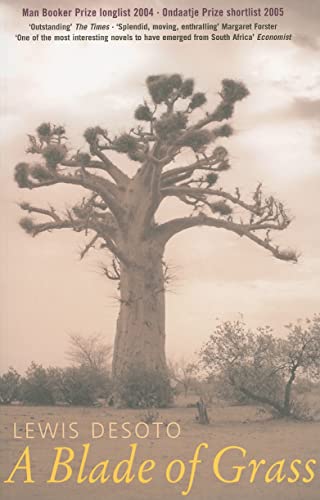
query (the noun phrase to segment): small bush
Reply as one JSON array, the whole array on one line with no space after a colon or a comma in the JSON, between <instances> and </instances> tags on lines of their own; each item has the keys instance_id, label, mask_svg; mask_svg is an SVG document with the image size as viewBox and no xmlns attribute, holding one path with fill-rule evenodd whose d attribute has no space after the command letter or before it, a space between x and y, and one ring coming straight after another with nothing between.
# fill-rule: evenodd
<instances>
[{"instance_id":1,"label":"small bush","mask_svg":"<svg viewBox=\"0 0 320 500\"><path fill-rule=\"evenodd\" d=\"M147 424L151 424L160 420L160 415L158 411L153 408L147 408L140 418L141 421Z\"/></svg>"},{"instance_id":2,"label":"small bush","mask_svg":"<svg viewBox=\"0 0 320 500\"><path fill-rule=\"evenodd\" d=\"M47 370L41 365L38 365L33 362L28 369L26 373L26 377L22 380L21 391L22 399L24 403L36 405L55 405L54 388L54 384L52 379L49 375Z\"/></svg>"},{"instance_id":3,"label":"small bush","mask_svg":"<svg viewBox=\"0 0 320 500\"><path fill-rule=\"evenodd\" d=\"M57 398L62 401L70 405L81 406L91 406L96 402L98 398L102 398L106 399L110 396L111 390L111 381L108 372L104 372L84 366L78 367L69 367L63 370L56 370L55 379L55 385L57 392Z\"/></svg>"},{"instance_id":4,"label":"small bush","mask_svg":"<svg viewBox=\"0 0 320 500\"><path fill-rule=\"evenodd\" d=\"M20 376L13 368L9 368L9 370L0 377L0 404L9 404L14 400L18 399L19 395L20 383Z\"/></svg>"},{"instance_id":5,"label":"small bush","mask_svg":"<svg viewBox=\"0 0 320 500\"><path fill-rule=\"evenodd\" d=\"M117 392L122 403L129 408L161 408L166 407L173 401L173 391L170 385L168 376L157 371L147 370L137 367L133 367L128 371L126 375L121 378L117 385Z\"/></svg>"}]
</instances>

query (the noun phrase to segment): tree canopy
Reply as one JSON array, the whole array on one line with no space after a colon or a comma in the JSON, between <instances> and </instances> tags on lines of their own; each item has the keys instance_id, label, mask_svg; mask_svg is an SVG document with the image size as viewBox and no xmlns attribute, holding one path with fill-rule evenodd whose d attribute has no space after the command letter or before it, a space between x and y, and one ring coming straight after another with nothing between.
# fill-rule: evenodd
<instances>
[{"instance_id":1,"label":"tree canopy","mask_svg":"<svg viewBox=\"0 0 320 500\"><path fill-rule=\"evenodd\" d=\"M287 337L276 337L270 327L259 328L256 332L251 331L243 321L227 321L217 326L215 330L201 350L201 362L209 374L218 374L223 375L222 381L226 386L231 385L241 394L254 401L269 405L283 416L297 415L296 401L292 397L292 390L298 376L303 376L312 381L319 380L320 374L320 315L316 315L311 319L296 322L287 326L288 332Z\"/></svg>"},{"instance_id":2,"label":"tree canopy","mask_svg":"<svg viewBox=\"0 0 320 500\"><path fill-rule=\"evenodd\" d=\"M238 187L232 193L222 188L223 173L231 168L226 148L215 144L221 138L230 137L234 131L228 121L232 116L237 102L242 101L249 93L244 83L224 78L219 95L221 100L215 108L204 111L207 100L205 93L195 90L194 79L184 79L178 74L149 76L146 81L149 97L135 110L135 119L140 123L127 132L114 137L109 130L99 126L87 128L83 135L88 145L86 151L74 150L69 146L65 128L51 123L42 123L33 135L29 135L30 144L27 151L39 159L33 163L20 162L15 169L15 178L20 188L37 189L62 184L69 184L84 188L87 195L80 198L78 203L59 214L54 207L39 207L27 202L20 203L21 208L30 214L19 221L24 230L32 236L48 231L67 229L83 233L89 237L81 254L82 258L94 246L98 244L107 249L123 263L130 266L130 257L122 245L120 235L126 234L129 224L141 214L140 223L136 225L136 231L143 238L152 238L164 246L169 239L180 231L197 226L209 226L230 231L255 243L269 251L278 259L295 261L297 257L293 250L283 250L273 242L272 231L280 231L288 227L291 220L282 203L271 196L264 196L261 183L257 186L249 200L244 199ZM191 209L188 216L175 218L161 224L156 224L156 214L163 201L173 197ZM137 166L131 178L117 164L118 154L127 156L129 162ZM130 203L129 194L140 181L145 188L140 197L135 203ZM187 164L179 158L186 149L193 154L194 160Z\"/></svg>"}]
</instances>

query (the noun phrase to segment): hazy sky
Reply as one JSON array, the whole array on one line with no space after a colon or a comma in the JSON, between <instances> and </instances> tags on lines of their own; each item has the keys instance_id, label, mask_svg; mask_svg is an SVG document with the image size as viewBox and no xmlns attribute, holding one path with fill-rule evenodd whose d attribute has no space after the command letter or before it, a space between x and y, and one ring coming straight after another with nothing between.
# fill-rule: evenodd
<instances>
[{"instance_id":1,"label":"hazy sky","mask_svg":"<svg viewBox=\"0 0 320 500\"><path fill-rule=\"evenodd\" d=\"M148 74L177 72L196 79L198 89L206 91L211 100L215 100L221 79L226 77L244 80L252 95L240 103L232 121L237 134L227 142L233 169L224 176L226 186L241 187L249 194L261 180L265 191L284 201L295 221L278 239L285 246L292 246L302 253L297 265L277 261L262 249L232 235L207 227L186 231L171 241L165 258L173 268L176 279L167 298L167 350L170 358L192 354L209 335L217 318L235 318L241 312L252 326L269 323L281 333L283 324L320 310L320 230L320 175L319 168L320 146L320 45L319 30L320 4L318 0L305 2L286 0L287 16L282 20L280 32L293 32L294 40L289 42L130 43L25 44L16 40L13 34L28 32L21 17L21 7L43 6L40 2L4 1L1 5L1 171L1 219L2 235L0 247L1 313L1 365L4 370L10 364L22 371L32 360L46 364L64 364L68 333L75 332L86 334L101 332L112 342L118 308L115 286L100 275L98 263L108 259L107 254L94 252L83 262L78 257L82 239L76 234L65 232L42 235L32 240L17 225L21 215L16 203L22 200L36 201L44 206L50 203L66 206L82 194L77 189L60 186L36 193L18 189L13 180L14 165L24 159L28 136L42 121L64 124L74 147L84 147L83 131L87 126L100 124L115 132L124 131L145 93L144 81ZM230 2L215 2L215 6L248 6L246 1ZM165 216L174 216L179 208L174 204L166 207ZM60 2L64 6L86 5L75 1ZM174 6L192 6L191 2L176 1ZM110 7L111 3L97 2L96 6ZM132 174L135 168L128 163L125 167ZM249 5L264 6L256 0Z\"/></svg>"}]
</instances>

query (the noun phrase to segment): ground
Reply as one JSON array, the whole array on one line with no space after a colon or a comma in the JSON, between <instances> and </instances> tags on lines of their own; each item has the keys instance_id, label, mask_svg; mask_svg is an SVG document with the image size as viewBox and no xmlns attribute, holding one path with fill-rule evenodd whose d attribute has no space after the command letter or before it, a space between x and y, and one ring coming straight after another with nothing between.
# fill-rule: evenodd
<instances>
[{"instance_id":1,"label":"ground","mask_svg":"<svg viewBox=\"0 0 320 500\"><path fill-rule=\"evenodd\" d=\"M122 422L130 422L133 426L144 418L143 411L97 408L40 407L8 406L1 408L1 484L0 495L3 500L59 500L100 500L109 498L119 500L173 500L185 498L181 493L186 489L191 466L188 462L192 457L198 444L205 441L210 448L201 450L200 457L204 462L198 466L193 487L187 498L197 500L269 500L276 496L284 500L318 500L320 481L320 422L305 423L271 419L268 413L256 407L215 406L210 409L210 426L201 426L195 421L195 408L178 407L159 411L158 422L178 422L181 427L181 436L176 439L167 438L164 425L159 440L154 437L155 426L152 427L153 436L145 439L111 439L107 436L94 440L90 439L91 422L100 422L107 429L109 422L117 422L119 428ZM313 457L319 462L315 467L316 476L312 482L305 484L300 480L293 484L272 482L265 484L263 471L252 485L249 481L249 470L245 470L238 484L223 484L213 475L212 460L218 451L230 445L241 446L247 450L247 459L242 459L239 451L234 451L224 458L221 470L226 477L232 478L235 474L231 466L244 465L254 458L258 460L264 458L270 466L276 461L286 458L285 472L290 476L289 463L297 457L304 462ZM115 484L109 481L105 484L76 483L84 443L91 443L85 473L89 473L97 462L110 459L109 472L113 470L116 463L130 456L130 442L138 442L137 456L132 472L137 473L136 465L149 458L156 460L156 467L152 473L154 479L148 484L139 484L135 478L131 484ZM13 422L17 422L17 435L23 434L26 422L33 422L37 428L38 423L54 422L76 422L80 435L77 439L50 438L42 439L37 431L34 439L13 439ZM65 446L74 448L73 475L68 482L60 484L47 484L54 459L56 446ZM26 445L30 445L31 463L34 484L23 484L26 471L17 471L15 484L3 484ZM186 474L183 480L176 484L170 484L164 479L166 467L170 461L179 458L186 462ZM61 477L65 471L60 468Z\"/></svg>"}]
</instances>

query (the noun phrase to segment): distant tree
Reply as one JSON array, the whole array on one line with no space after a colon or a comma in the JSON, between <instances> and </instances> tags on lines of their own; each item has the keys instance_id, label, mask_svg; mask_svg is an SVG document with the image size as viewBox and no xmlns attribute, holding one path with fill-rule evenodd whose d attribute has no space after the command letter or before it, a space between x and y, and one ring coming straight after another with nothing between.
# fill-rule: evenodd
<instances>
[{"instance_id":1,"label":"distant tree","mask_svg":"<svg viewBox=\"0 0 320 500\"><path fill-rule=\"evenodd\" d=\"M41 365L32 362L26 372L26 376L22 379L21 388L21 397L23 401L28 404L41 405L55 405L55 387L53 378L48 371Z\"/></svg>"},{"instance_id":2,"label":"distant tree","mask_svg":"<svg viewBox=\"0 0 320 500\"><path fill-rule=\"evenodd\" d=\"M69 337L69 349L67 353L68 358L77 366L83 366L93 370L102 371L107 370L111 361L112 353L112 346L107 344L101 334L94 334L87 337L77 334L71 334Z\"/></svg>"},{"instance_id":3,"label":"distant tree","mask_svg":"<svg viewBox=\"0 0 320 500\"><path fill-rule=\"evenodd\" d=\"M11 367L10 367L8 371L1 376L0 377L0 404L9 404L15 400L19 398L20 380L21 378L17 371Z\"/></svg>"},{"instance_id":4,"label":"distant tree","mask_svg":"<svg viewBox=\"0 0 320 500\"><path fill-rule=\"evenodd\" d=\"M169 375L171 379L182 387L185 397L187 397L190 389L195 386L196 380L197 371L197 367L195 363L190 362L183 358L178 361L172 361L168 363Z\"/></svg>"},{"instance_id":5,"label":"distant tree","mask_svg":"<svg viewBox=\"0 0 320 500\"><path fill-rule=\"evenodd\" d=\"M304 322L300 321L294 324L287 325L288 331L287 341L285 345L285 352L287 364L287 381L285 389L284 408L286 413L290 411L292 389L298 375L303 375L305 379L315 381L320 379L320 314L316 314L312 319L308 319Z\"/></svg>"},{"instance_id":6,"label":"distant tree","mask_svg":"<svg viewBox=\"0 0 320 500\"><path fill-rule=\"evenodd\" d=\"M231 136L234 132L228 121L232 117L236 104L248 96L249 92L243 83L228 79L222 81L218 104L203 110L207 102L206 94L195 90L194 81L178 74L166 75L150 75L145 82L150 97L137 107L134 117L140 124L128 131L115 136L100 126L88 128L84 134L87 145L86 151L70 150L64 127L42 122L30 139L29 153L38 156L35 163L20 162L15 169L15 180L20 188L35 190L67 185L79 188L79 202L63 212L53 207L40 207L28 202L20 203L21 209L28 214L20 220L21 227L32 236L64 229L82 233L88 238L81 254L82 258L93 247L110 252L118 264L111 269L105 266L107 278L119 280L120 308L113 357L113 376L117 381L126 376L137 362L148 372L155 371L165 374L167 370L165 352L165 272L163 264L165 250L169 241L183 231L200 226L224 230L249 240L283 261L297 261L296 253L291 250L283 250L274 242L272 233L285 230L291 222L283 204L273 196L264 196L260 183L246 201L238 186L228 191L221 182L224 174L231 167L225 147L216 143ZM175 200L181 204L185 215L159 223L159 212L167 200ZM127 168L120 167L124 155L126 159Z\"/></svg>"},{"instance_id":7,"label":"distant tree","mask_svg":"<svg viewBox=\"0 0 320 500\"><path fill-rule=\"evenodd\" d=\"M297 403L292 395L294 384L299 374L310 379L317 379L320 375L320 315L316 315L313 319L288 325L288 334L286 338L276 338L269 327L260 328L255 332L250 331L242 321L225 322L218 326L203 347L201 351L201 360L209 374L219 374L228 393L230 385L235 389L235 393L247 398L252 401L267 404L283 416L298 416L298 410Z\"/></svg>"}]
</instances>

